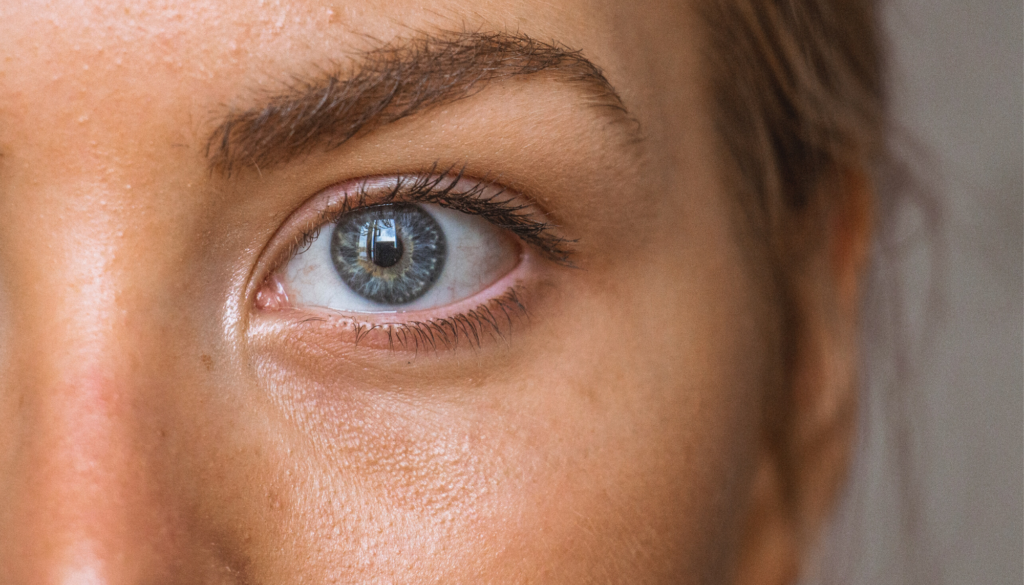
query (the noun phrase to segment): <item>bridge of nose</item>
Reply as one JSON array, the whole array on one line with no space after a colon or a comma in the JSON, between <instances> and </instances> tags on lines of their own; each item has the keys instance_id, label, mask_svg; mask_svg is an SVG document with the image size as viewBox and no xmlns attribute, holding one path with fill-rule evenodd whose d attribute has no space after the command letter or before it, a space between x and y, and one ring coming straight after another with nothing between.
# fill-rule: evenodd
<instances>
[{"instance_id":1,"label":"bridge of nose","mask_svg":"<svg viewBox=\"0 0 1024 585\"><path fill-rule=\"evenodd\" d=\"M0 394L4 395L0 418L0 505L0 583L72 582L109 583L173 582L190 573L200 582L218 582L226 564L196 534L194 511L198 488L190 471L203 446L188 437L199 434L208 418L187 416L210 386L203 378L209 356L225 344L217 325L220 307L189 281L200 268L185 235L196 231L198 221L180 207L140 204L123 185L118 192L107 184L56 184L39 186L38 200L18 203L20 220L0 231L0 302L6 317L0 325ZM70 193L59 208L51 207L55 194ZM32 194L5 192L3 199Z\"/></svg>"},{"instance_id":2,"label":"bridge of nose","mask_svg":"<svg viewBox=\"0 0 1024 585\"><path fill-rule=\"evenodd\" d=\"M218 201L205 160L205 117L233 98L252 71L234 66L238 60L223 52L239 39L207 35L198 24L236 13L241 3L214 4L190 14L194 21L157 17L160 35L133 25L130 40L67 13L81 3L13 6L0 24L6 60L0 86L0 247L0 501L0 584L45 583L197 583L232 582L224 556L249 534L272 533L238 521L247 515L266 518L264 487L252 478L275 477L273 442L266 440L278 418L252 414L267 405L245 385L244 366L227 364L236 352L226 327L225 303L236 296L232 274L246 274L246 259L234 240L224 243L223 217L238 218L232 202ZM63 23L65 29L38 31L37 23ZM248 24L229 30L247 39ZM109 2L97 2L105 10L115 10Z\"/></svg>"},{"instance_id":3,"label":"bridge of nose","mask_svg":"<svg viewBox=\"0 0 1024 585\"><path fill-rule=\"evenodd\" d=\"M0 564L9 569L29 560L35 568L108 577L138 571L148 564L146 556L157 557L171 554L181 522L175 517L174 494L165 493L159 480L160 448L159 422L146 421L135 396L113 375L104 372L103 364L62 375L60 380L28 389L17 425L22 428L9 468L4 470L6 486L2 551L5 557ZM26 372L19 379L29 381L33 376ZM138 554L141 543L146 554Z\"/></svg>"}]
</instances>

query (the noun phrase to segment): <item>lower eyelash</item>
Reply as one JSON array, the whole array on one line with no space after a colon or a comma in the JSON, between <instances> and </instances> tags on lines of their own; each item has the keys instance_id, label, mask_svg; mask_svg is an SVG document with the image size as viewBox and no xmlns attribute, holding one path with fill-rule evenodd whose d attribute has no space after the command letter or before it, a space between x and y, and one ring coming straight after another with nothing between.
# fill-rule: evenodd
<instances>
[{"instance_id":1,"label":"lower eyelash","mask_svg":"<svg viewBox=\"0 0 1024 585\"><path fill-rule=\"evenodd\" d=\"M354 323L356 345L368 335L379 333L386 337L389 350L418 351L422 349L434 351L455 349L462 344L469 343L471 347L479 348L488 336L493 341L510 342L514 323L529 316L514 287L474 309L451 317L403 323L369 325Z\"/></svg>"},{"instance_id":2,"label":"lower eyelash","mask_svg":"<svg viewBox=\"0 0 1024 585\"><path fill-rule=\"evenodd\" d=\"M454 349L467 344L474 349L481 348L486 341L500 341L511 344L513 326L530 317L520 295L521 285L516 285L505 292L466 312L448 317L400 323L383 323L371 324L354 320L343 323L353 336L356 347L360 344L381 347L393 351L410 351L417 354L421 351L435 352ZM327 318L312 318L305 322L323 321L327 324L334 320Z\"/></svg>"}]
</instances>

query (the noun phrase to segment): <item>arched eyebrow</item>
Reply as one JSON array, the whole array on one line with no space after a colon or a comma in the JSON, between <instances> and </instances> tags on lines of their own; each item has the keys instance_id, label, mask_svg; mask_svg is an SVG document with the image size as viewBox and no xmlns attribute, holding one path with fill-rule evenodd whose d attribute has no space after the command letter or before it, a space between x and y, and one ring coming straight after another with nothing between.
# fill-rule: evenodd
<instances>
[{"instance_id":1,"label":"arched eyebrow","mask_svg":"<svg viewBox=\"0 0 1024 585\"><path fill-rule=\"evenodd\" d=\"M493 81L548 72L557 79L577 85L588 103L604 109L624 122L638 134L632 140L639 140L637 123L599 68L577 51L519 34L499 33L454 33L419 36L364 53L350 69L351 74L329 73L298 82L254 108L233 112L217 125L207 142L206 153L212 170L226 174L251 164L263 169L283 164L316 149L330 150L372 130L433 107L469 97Z\"/></svg>"}]
</instances>

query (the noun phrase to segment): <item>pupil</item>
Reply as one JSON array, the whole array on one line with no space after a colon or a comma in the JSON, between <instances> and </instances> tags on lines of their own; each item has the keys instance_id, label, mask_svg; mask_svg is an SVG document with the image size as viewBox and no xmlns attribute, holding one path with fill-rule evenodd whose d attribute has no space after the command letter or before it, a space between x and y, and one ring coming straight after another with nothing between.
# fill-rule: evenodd
<instances>
[{"instance_id":1,"label":"pupil","mask_svg":"<svg viewBox=\"0 0 1024 585\"><path fill-rule=\"evenodd\" d=\"M403 248L395 221L391 219L370 220L367 231L366 253L372 263L382 268L388 268L398 263L403 253Z\"/></svg>"}]
</instances>

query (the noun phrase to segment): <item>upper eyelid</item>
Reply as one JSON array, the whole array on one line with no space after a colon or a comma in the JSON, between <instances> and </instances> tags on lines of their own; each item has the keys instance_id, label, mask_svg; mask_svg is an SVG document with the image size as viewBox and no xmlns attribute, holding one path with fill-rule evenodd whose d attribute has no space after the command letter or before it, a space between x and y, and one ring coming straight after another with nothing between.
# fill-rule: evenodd
<instances>
[{"instance_id":1,"label":"upper eyelid","mask_svg":"<svg viewBox=\"0 0 1024 585\"><path fill-rule=\"evenodd\" d=\"M305 240L329 230L345 213L387 203L435 203L459 211L458 205L476 205L478 209L504 212L518 225L496 222L494 216L485 218L498 227L507 229L538 253L521 253L518 266L534 266L528 273L534 275L543 256L563 266L574 266L571 260L573 240L563 237L561 228L547 221L548 212L528 195L506 188L497 181L467 176L464 166L457 170L451 167L437 171L439 165L435 164L426 171L367 176L326 187L304 201L284 222L268 242L254 268L247 295L250 306L259 306L258 294L280 286L282 271L296 255ZM504 341L514 323L527 314L520 295L530 290L529 284L516 279L500 296L473 307L459 309L461 313L446 313L436 320L432 317L416 317L410 322L366 321L343 314L328 315L317 309L305 309L298 319L336 323L352 328L357 342L370 332L379 330L390 339L395 336L414 340L413 349L440 349L441 344L450 349L462 342L457 334L450 343L446 336L451 326L468 327L481 337L493 329L495 335ZM440 341L435 348L428 340L436 334Z\"/></svg>"},{"instance_id":2,"label":"upper eyelid","mask_svg":"<svg viewBox=\"0 0 1024 585\"><path fill-rule=\"evenodd\" d=\"M318 236L320 230L338 220L342 215L358 209L391 203L430 203L483 218L504 229L508 230L530 245L536 248L547 258L561 265L574 266L571 257L576 240L565 237L531 205L509 190L488 179L467 178L464 166L458 169L453 166L439 171L436 162L427 172L404 175L361 178L355 189L346 192L339 202L321 210L316 220L306 227L283 257L289 258ZM394 184L387 188L370 186L377 180L394 180Z\"/></svg>"},{"instance_id":3,"label":"upper eyelid","mask_svg":"<svg viewBox=\"0 0 1024 585\"><path fill-rule=\"evenodd\" d=\"M289 216L265 245L250 275L246 296L249 303L255 303L257 294L270 279L325 228L335 222L345 213L356 209L387 202L430 203L428 197L446 191L430 188L432 184L436 187L438 179L449 180L460 177L468 189L446 190L450 194L459 195L458 201L444 201L437 204L459 211L467 212L490 210L490 215L478 213L499 227L506 229L547 259L561 266L576 267L573 257L577 240L568 238L561 227L547 221L547 213L529 197L504 187L496 181L469 177L462 166L454 175L454 166L437 171L439 165L435 163L424 171L368 176L338 183L320 190L308 199ZM474 188L493 191L486 196L473 195ZM453 203L477 205L477 210L456 207ZM497 221L504 201L505 222ZM406 187L400 190L394 187L400 183ZM381 185L391 181L391 189ZM500 202L490 195L501 196ZM518 218L510 216L518 212Z\"/></svg>"}]
</instances>

